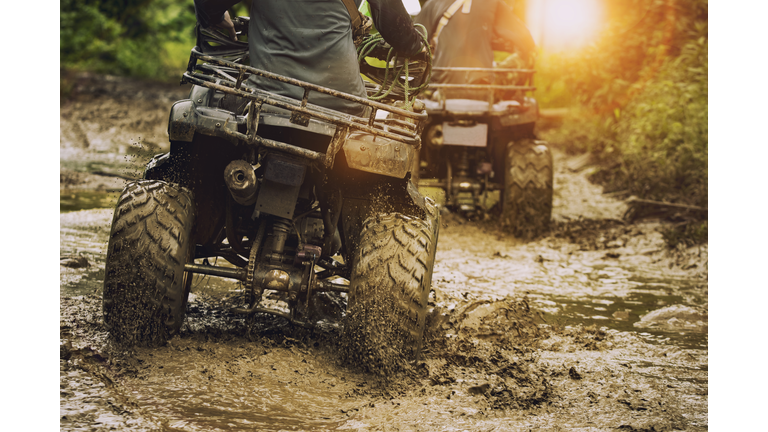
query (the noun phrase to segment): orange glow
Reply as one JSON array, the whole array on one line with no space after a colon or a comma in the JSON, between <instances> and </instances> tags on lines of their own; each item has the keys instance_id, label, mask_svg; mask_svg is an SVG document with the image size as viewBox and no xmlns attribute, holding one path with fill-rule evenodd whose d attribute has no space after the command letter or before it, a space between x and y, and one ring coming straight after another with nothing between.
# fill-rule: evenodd
<instances>
[{"instance_id":1,"label":"orange glow","mask_svg":"<svg viewBox=\"0 0 768 432\"><path fill-rule=\"evenodd\" d=\"M528 0L527 7L527 24L537 44L544 50L549 52L580 48L592 42L597 35L602 24L603 14L601 0Z\"/></svg>"}]
</instances>

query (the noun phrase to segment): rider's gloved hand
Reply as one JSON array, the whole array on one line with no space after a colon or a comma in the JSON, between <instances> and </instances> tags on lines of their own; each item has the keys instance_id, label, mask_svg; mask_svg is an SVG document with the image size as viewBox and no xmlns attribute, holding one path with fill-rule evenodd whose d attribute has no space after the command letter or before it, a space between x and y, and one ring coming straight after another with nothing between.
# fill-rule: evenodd
<instances>
[{"instance_id":1,"label":"rider's gloved hand","mask_svg":"<svg viewBox=\"0 0 768 432\"><path fill-rule=\"evenodd\" d=\"M218 24L214 24L213 27L215 27L225 31L230 37L233 41L237 41L237 37L236 32L233 21L231 19L228 11L225 11L223 15L222 19Z\"/></svg>"}]
</instances>

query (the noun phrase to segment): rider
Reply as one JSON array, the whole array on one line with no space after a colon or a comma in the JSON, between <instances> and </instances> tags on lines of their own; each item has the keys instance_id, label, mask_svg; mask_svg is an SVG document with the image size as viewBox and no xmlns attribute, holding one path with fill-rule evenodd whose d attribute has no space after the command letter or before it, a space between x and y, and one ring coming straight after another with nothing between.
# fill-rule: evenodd
<instances>
[{"instance_id":1,"label":"rider","mask_svg":"<svg viewBox=\"0 0 768 432\"><path fill-rule=\"evenodd\" d=\"M533 38L524 24L503 0L428 0L414 21L424 25L428 31L434 54L433 67L458 67L491 68L494 60L493 50L512 52L516 49L526 64L531 64L536 47ZM489 84L488 73L476 72L450 72L437 70L432 73L432 82L459 84ZM487 100L487 91L454 90L450 92L452 98L465 98Z\"/></svg>"},{"instance_id":2,"label":"rider","mask_svg":"<svg viewBox=\"0 0 768 432\"><path fill-rule=\"evenodd\" d=\"M249 34L248 38L251 66L257 68L365 98L366 94L364 84L360 74L353 38L350 13L342 0L260 0L251 2ZM415 56L423 49L421 36L415 28L401 0L368 0L374 24L385 40L399 53L407 57ZM194 0L197 18L204 28L215 26L226 31L235 40L235 30L227 9L240 0ZM314 92L310 94L309 102L360 116L364 108L354 102ZM304 89L277 81L251 77L252 82L265 90L297 99L302 99ZM360 6L361 0L354 0L356 8Z\"/></svg>"}]
</instances>

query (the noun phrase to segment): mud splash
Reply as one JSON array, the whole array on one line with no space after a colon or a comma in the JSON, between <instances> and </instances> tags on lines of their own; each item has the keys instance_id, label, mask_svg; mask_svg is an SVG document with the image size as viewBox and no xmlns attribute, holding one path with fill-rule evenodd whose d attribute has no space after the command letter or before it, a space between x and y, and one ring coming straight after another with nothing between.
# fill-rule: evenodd
<instances>
[{"instance_id":1,"label":"mud splash","mask_svg":"<svg viewBox=\"0 0 768 432\"><path fill-rule=\"evenodd\" d=\"M252 339L243 336L246 332L244 321L222 313L221 303L209 303L196 296L181 336L158 348L138 348L125 351L111 344L99 317L100 297L93 295L62 299L62 428L105 423L117 415L115 424L126 430L152 429L205 431L228 430L364 430L415 421L430 430L433 405L446 403L474 416L506 409L524 409L544 403L554 395L532 349L501 347L508 342L522 343L521 334L540 335L535 325L526 329L522 323L532 323L526 306L505 302L464 305L460 312L441 315L442 320L432 321L431 348L422 362L399 376L377 377L340 361L337 329L331 326L312 330L290 327L279 318L259 317ZM401 406L414 408L414 416L400 418ZM512 335L507 329L523 330ZM483 341L474 340L481 332Z\"/></svg>"}]
</instances>

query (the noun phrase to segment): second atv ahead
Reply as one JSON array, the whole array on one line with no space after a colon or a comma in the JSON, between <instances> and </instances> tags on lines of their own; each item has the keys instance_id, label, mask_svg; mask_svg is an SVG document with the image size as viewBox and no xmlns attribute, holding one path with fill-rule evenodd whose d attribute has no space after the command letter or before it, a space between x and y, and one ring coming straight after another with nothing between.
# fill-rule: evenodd
<instances>
[{"instance_id":1,"label":"second atv ahead","mask_svg":"<svg viewBox=\"0 0 768 432\"><path fill-rule=\"evenodd\" d=\"M128 185L117 202L108 246L103 295L104 319L114 339L128 344L161 342L181 330L193 273L241 281L248 301L231 312L248 318L260 313L280 316L298 325L311 326L324 318L317 313L316 302L344 292L348 297L343 337L352 352L370 368L385 372L403 359L414 359L421 348L439 228L439 213L433 200L422 196L410 180L410 170L417 155L425 113L396 108L393 100L373 101L248 66L248 43L228 40L198 27L198 39L182 81L193 84L189 97L172 105L169 122L170 153L158 155L148 164L143 179ZM365 107L362 117L332 110L307 102L314 92L344 99ZM295 85L303 89L303 101L262 90L250 83L253 76ZM268 295L281 298L285 308L268 307L261 301ZM248 18L234 19L239 35L248 33ZM411 75L413 85L426 77Z\"/></svg>"},{"instance_id":2,"label":"second atv ahead","mask_svg":"<svg viewBox=\"0 0 768 432\"><path fill-rule=\"evenodd\" d=\"M488 77L487 84L452 84L430 83L429 87L436 90L431 99L425 101L429 122L423 133L423 145L420 152L419 180L421 185L439 187L445 191L446 207L467 214L486 211L483 206L485 194L492 191L500 191L501 226L519 238L530 239L548 230L551 217L553 195L553 160L546 142L535 139L534 127L539 115L537 101L524 95L536 88L528 85L495 84L511 80L525 84L529 82L535 70L525 69L477 68L435 68L432 70L458 74L481 73Z\"/></svg>"}]
</instances>

